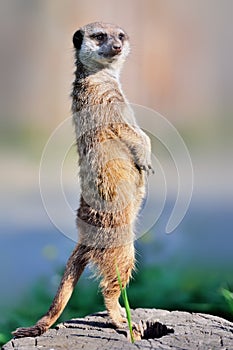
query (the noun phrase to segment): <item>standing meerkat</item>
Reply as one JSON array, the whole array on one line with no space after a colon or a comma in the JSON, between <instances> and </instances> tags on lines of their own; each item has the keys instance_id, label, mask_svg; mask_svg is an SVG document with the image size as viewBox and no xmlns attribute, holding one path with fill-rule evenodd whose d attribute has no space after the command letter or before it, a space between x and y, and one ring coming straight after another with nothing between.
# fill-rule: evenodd
<instances>
[{"instance_id":1,"label":"standing meerkat","mask_svg":"<svg viewBox=\"0 0 233 350\"><path fill-rule=\"evenodd\" d=\"M81 191L80 207L77 212L77 226L79 234L79 241L68 261L57 293L48 311L34 326L27 328L19 328L12 334L16 337L37 336L45 332L58 319L66 305L81 274L88 263L92 263L96 266L101 277L101 287L106 307L113 324L118 327L126 322L119 303L120 289L117 276L116 267L118 267L123 287L128 283L133 269L135 260L134 247L134 224L145 194L145 182L147 174L151 171L151 158L150 141L146 134L137 125L132 111L122 91L119 81L119 75L123 64L130 50L128 35L119 26L97 22L86 25L76 31L73 37L73 42L75 50L76 68L72 96L72 109L76 135L79 159Z\"/></svg>"}]
</instances>

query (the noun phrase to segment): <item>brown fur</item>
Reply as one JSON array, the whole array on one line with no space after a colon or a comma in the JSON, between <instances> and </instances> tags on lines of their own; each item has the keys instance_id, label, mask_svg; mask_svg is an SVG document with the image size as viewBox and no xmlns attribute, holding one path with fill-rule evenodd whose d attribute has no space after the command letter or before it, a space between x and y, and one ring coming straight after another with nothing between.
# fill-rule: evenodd
<instances>
[{"instance_id":1,"label":"brown fur","mask_svg":"<svg viewBox=\"0 0 233 350\"><path fill-rule=\"evenodd\" d=\"M113 25L100 23L96 23L85 26L74 34L74 43L76 50L76 69L72 95L72 108L77 140L82 195L80 201L80 206L77 212L77 224L79 235L79 241L67 263L65 271L57 293L49 310L32 328L19 328L13 333L15 337L40 335L48 329L59 317L68 301L77 282L86 265L91 261L96 266L102 279L101 285L106 307L114 324L118 326L125 321L121 314L121 309L118 301L120 290L116 270L117 265L124 288L128 282L134 265L134 225L145 191L145 177L150 168L150 142L148 138L137 125L132 112L123 94L118 80L121 67L129 51L128 36L122 29ZM105 41L100 40L104 35Z\"/></svg>"}]
</instances>

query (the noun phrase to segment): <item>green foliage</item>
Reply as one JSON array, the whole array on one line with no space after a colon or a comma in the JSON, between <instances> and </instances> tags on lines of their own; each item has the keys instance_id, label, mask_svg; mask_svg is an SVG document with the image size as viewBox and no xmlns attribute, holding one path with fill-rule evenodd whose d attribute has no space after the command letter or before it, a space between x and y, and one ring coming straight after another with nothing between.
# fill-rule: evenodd
<instances>
[{"instance_id":1,"label":"green foliage","mask_svg":"<svg viewBox=\"0 0 233 350\"><path fill-rule=\"evenodd\" d=\"M232 274L230 273L224 276L222 272L210 271L206 270L198 271L185 268L181 269L174 266L170 269L166 266L155 267L151 266L139 271L136 276L135 280L131 281L128 293L132 308L138 307L159 308L171 310L176 310L207 313L220 316L232 320L232 314L227 304L219 291L224 282L223 278L229 282L233 281Z\"/></svg>"},{"instance_id":2,"label":"green foliage","mask_svg":"<svg viewBox=\"0 0 233 350\"><path fill-rule=\"evenodd\" d=\"M224 288L223 289L222 287L221 292L227 303L232 314L233 314L233 293L230 291Z\"/></svg>"},{"instance_id":3,"label":"green foliage","mask_svg":"<svg viewBox=\"0 0 233 350\"><path fill-rule=\"evenodd\" d=\"M7 342L8 340L8 338L6 334L2 333L0 333L0 343L1 345Z\"/></svg>"}]
</instances>

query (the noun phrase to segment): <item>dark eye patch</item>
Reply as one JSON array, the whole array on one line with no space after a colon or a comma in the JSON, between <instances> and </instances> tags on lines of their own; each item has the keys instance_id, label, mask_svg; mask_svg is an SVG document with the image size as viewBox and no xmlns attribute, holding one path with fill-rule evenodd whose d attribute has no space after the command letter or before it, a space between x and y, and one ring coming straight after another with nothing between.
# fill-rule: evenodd
<instances>
[{"instance_id":1,"label":"dark eye patch","mask_svg":"<svg viewBox=\"0 0 233 350\"><path fill-rule=\"evenodd\" d=\"M107 34L105 33L100 32L98 33L92 34L90 37L98 41L98 42L102 42L107 38Z\"/></svg>"},{"instance_id":2,"label":"dark eye patch","mask_svg":"<svg viewBox=\"0 0 233 350\"><path fill-rule=\"evenodd\" d=\"M125 38L125 34L123 33L119 33L118 37L121 41Z\"/></svg>"}]
</instances>

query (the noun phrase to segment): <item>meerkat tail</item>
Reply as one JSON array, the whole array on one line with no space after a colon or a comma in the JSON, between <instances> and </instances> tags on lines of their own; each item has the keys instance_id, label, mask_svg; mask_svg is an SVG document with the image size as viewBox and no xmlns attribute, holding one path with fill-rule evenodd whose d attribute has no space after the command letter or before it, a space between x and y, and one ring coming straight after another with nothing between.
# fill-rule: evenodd
<instances>
[{"instance_id":1,"label":"meerkat tail","mask_svg":"<svg viewBox=\"0 0 233 350\"><path fill-rule=\"evenodd\" d=\"M51 327L61 314L70 298L77 282L89 260L89 256L90 250L88 247L78 244L74 250L68 261L59 287L55 297L48 311L34 326L25 328L18 328L12 333L15 338L28 337L35 337L40 335L47 331Z\"/></svg>"}]
</instances>

